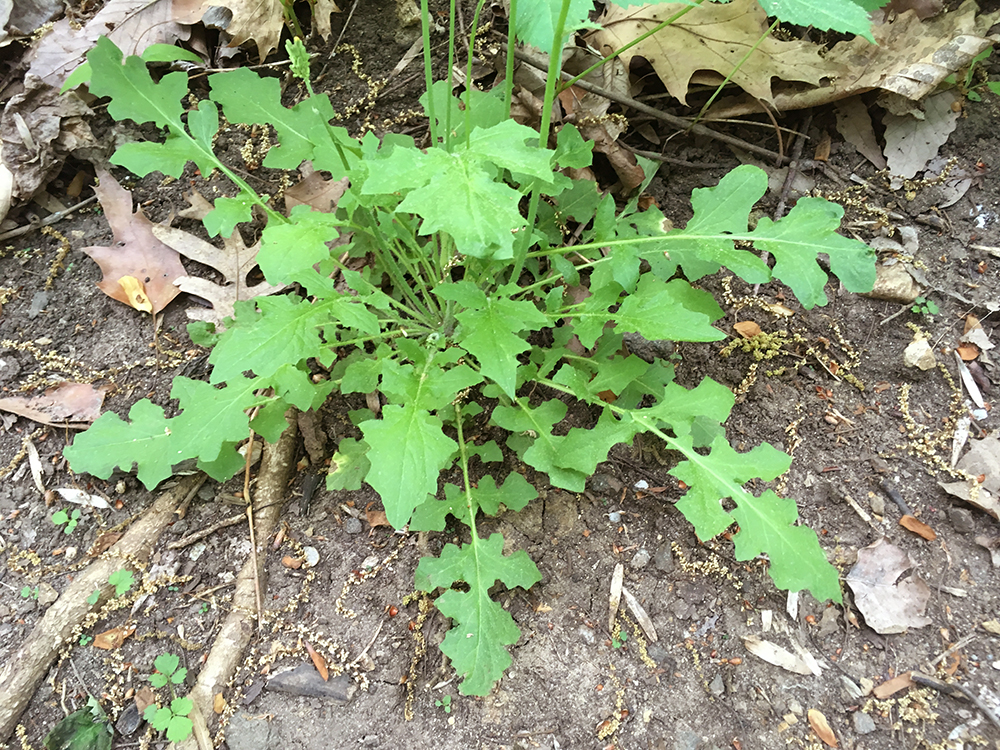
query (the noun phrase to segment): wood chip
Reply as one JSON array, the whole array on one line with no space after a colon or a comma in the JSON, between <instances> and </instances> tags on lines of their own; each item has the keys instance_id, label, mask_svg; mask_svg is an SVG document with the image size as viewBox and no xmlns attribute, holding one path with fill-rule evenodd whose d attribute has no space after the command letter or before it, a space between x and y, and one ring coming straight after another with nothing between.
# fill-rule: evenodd
<instances>
[{"instance_id":1,"label":"wood chip","mask_svg":"<svg viewBox=\"0 0 1000 750\"><path fill-rule=\"evenodd\" d=\"M872 693L878 700L884 700L898 692L915 686L914 682L911 678L911 672L906 672L882 683L873 689Z\"/></svg>"},{"instance_id":2,"label":"wood chip","mask_svg":"<svg viewBox=\"0 0 1000 750\"><path fill-rule=\"evenodd\" d=\"M626 603L650 642L656 642L658 637L653 624L651 620L643 608L634 596L626 588L622 587L621 591L625 598Z\"/></svg>"},{"instance_id":3,"label":"wood chip","mask_svg":"<svg viewBox=\"0 0 1000 750\"><path fill-rule=\"evenodd\" d=\"M903 515L899 520L899 524L908 530L920 536L926 540L932 541L937 538L936 532L929 526L912 515Z\"/></svg>"},{"instance_id":4,"label":"wood chip","mask_svg":"<svg viewBox=\"0 0 1000 750\"><path fill-rule=\"evenodd\" d=\"M811 727L820 740L830 747L838 748L838 741L825 716L819 711L815 709L809 709L807 713L808 720Z\"/></svg>"},{"instance_id":5,"label":"wood chip","mask_svg":"<svg viewBox=\"0 0 1000 750\"><path fill-rule=\"evenodd\" d=\"M609 619L608 630L613 632L615 621L620 605L623 583L624 568L622 563L619 563L615 566L612 578L610 595L609 600Z\"/></svg>"}]
</instances>

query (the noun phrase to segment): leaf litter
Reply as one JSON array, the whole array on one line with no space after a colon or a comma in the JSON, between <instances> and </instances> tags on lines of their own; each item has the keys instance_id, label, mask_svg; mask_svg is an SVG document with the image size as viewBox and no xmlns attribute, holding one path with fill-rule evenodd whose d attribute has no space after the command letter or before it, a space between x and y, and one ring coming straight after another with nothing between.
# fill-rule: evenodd
<instances>
[{"instance_id":1,"label":"leaf litter","mask_svg":"<svg viewBox=\"0 0 1000 750\"><path fill-rule=\"evenodd\" d=\"M930 587L915 573L905 578L900 577L916 565L903 550L883 538L858 551L858 561L846 577L846 582L854 594L855 604L865 618L866 624L881 635L900 633L912 628L926 627L933 621L924 614L931 594Z\"/></svg>"}]
</instances>

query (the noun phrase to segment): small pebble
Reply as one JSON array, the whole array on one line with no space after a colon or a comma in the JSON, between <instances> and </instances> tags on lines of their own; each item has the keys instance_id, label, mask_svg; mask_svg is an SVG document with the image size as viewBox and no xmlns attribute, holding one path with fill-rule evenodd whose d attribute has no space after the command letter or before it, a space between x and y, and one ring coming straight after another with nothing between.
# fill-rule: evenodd
<instances>
[{"instance_id":1,"label":"small pebble","mask_svg":"<svg viewBox=\"0 0 1000 750\"><path fill-rule=\"evenodd\" d=\"M607 514L609 521L613 524L620 523L621 519L621 513L617 511L614 511Z\"/></svg>"},{"instance_id":2,"label":"small pebble","mask_svg":"<svg viewBox=\"0 0 1000 750\"><path fill-rule=\"evenodd\" d=\"M865 735L876 731L876 726L870 715L861 711L856 711L852 716L852 721L856 732L860 735Z\"/></svg>"},{"instance_id":3,"label":"small pebble","mask_svg":"<svg viewBox=\"0 0 1000 750\"><path fill-rule=\"evenodd\" d=\"M362 526L360 520L349 516L344 523L344 529L349 534L357 534L362 532Z\"/></svg>"},{"instance_id":4,"label":"small pebble","mask_svg":"<svg viewBox=\"0 0 1000 750\"><path fill-rule=\"evenodd\" d=\"M948 517L955 531L964 534L968 534L975 530L975 525L974 518L971 512L963 508L954 507L948 510Z\"/></svg>"},{"instance_id":5,"label":"small pebble","mask_svg":"<svg viewBox=\"0 0 1000 750\"><path fill-rule=\"evenodd\" d=\"M722 695L725 691L724 681L721 673L717 673L709 685L709 689L713 695L717 697Z\"/></svg>"},{"instance_id":6,"label":"small pebble","mask_svg":"<svg viewBox=\"0 0 1000 750\"><path fill-rule=\"evenodd\" d=\"M635 554L632 559L630 564L632 568L643 568L650 562L651 556L649 552L645 549L640 549Z\"/></svg>"},{"instance_id":7,"label":"small pebble","mask_svg":"<svg viewBox=\"0 0 1000 750\"><path fill-rule=\"evenodd\" d=\"M313 547L307 546L303 548L303 552L307 566L311 568L319 564L319 552Z\"/></svg>"}]
</instances>

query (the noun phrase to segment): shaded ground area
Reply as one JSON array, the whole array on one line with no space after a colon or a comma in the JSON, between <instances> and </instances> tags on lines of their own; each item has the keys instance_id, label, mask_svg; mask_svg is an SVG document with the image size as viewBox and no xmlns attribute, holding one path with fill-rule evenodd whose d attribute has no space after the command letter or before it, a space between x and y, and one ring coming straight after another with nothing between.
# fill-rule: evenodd
<instances>
[{"instance_id":1,"label":"shaded ground area","mask_svg":"<svg viewBox=\"0 0 1000 750\"><path fill-rule=\"evenodd\" d=\"M996 710L1000 661L994 633L982 625L996 618L1000 589L989 554L974 538L998 536L996 519L942 492L936 481L950 479L929 454L950 460L954 419L964 413L953 356L967 313L975 313L994 342L1000 259L969 246L1000 246L995 97L971 107L942 153L979 177L964 198L940 212L941 230L916 222L935 206L933 186L924 186L913 200L887 190L849 145L834 150L831 175L860 174L875 186L867 197L898 225L915 227L920 243L913 264L922 270L940 313L926 316L891 303L849 295L830 282L828 307L806 312L777 284L754 290L719 277L705 280L729 313L720 328L753 319L766 332L786 331L780 346L759 363L751 351L722 352L725 343L658 347L635 342L638 353L675 357L679 381L690 386L708 374L741 394L728 434L739 451L770 441L796 459L778 489L797 499L803 522L817 531L831 560L846 576L863 548L885 536L908 554L931 589L926 626L878 636L857 613L800 596L794 619L761 562L737 563L726 538L701 543L673 506L681 491L668 472L674 459L650 442L617 447L580 496L553 489L521 466L542 496L522 512L482 523L480 535L502 530L510 549L525 548L544 575L540 585L497 595L522 629L508 673L488 698L463 697L438 645L448 623L413 593L413 572L421 555L436 552L457 533L403 536L366 522L373 491L331 493L319 488L306 503L301 474L292 482L280 545L269 547L265 609L272 614L226 699L225 741L231 749L345 747L542 748L761 748L818 746L806 712L820 710L844 748L942 747L951 734L959 743L996 745L1000 734L970 703L926 689L904 690L880 701L867 690L911 669L947 670ZM115 384L105 406L121 414L144 395L170 409L169 383L176 372L198 373L201 351L187 339L184 298L168 307L155 351L148 319L97 291L98 269L78 248L110 241L107 223L97 212L83 212L55 226L73 249L49 290L43 287L61 238L33 233L17 240L0 259L2 284L15 290L0 319L0 384L8 394L48 378L74 377ZM222 485L207 482L155 550L150 571L167 571L176 578L82 632L22 718L27 738L36 748L53 724L93 693L122 708L165 650L179 655L192 678L227 606L229 589L250 548L245 523L234 523L190 544L170 544L241 513L241 478ZM133 476L71 477L60 454L68 435L2 414L0 499L5 565L0 571L0 661L9 658L103 533L118 530L152 502ZM715 184L739 159L710 141L687 140L681 158L719 168L664 167L649 191L677 224L689 218L690 189ZM112 501L109 511L86 510L72 534L56 528L21 456L24 437L37 446L47 487L80 487ZM412 33L385 26L383 15L360 6L350 33L366 71L390 70L412 42ZM327 698L280 692L260 674L309 664L305 641L345 674L326 683ZM744 639L754 635L813 655L820 674L794 674L748 654ZM650 616L658 637L654 643L626 611L610 629L607 592L617 563L625 565L625 584ZM164 188L153 178L131 183L137 201L157 221L178 208L194 177ZM359 100L367 89L351 72L349 55L338 55L321 74L345 103ZM383 121L415 107L420 81L404 79L370 110ZM914 336L911 324L927 332L942 366L923 371L903 365L903 352ZM881 490L888 481L938 537L929 542L897 524L902 512ZM333 401L320 416L329 443L351 435L345 412L360 405ZM114 628L135 629L118 650L95 649L93 638ZM864 234L872 215L848 207L848 226ZM817 187L830 196L853 185L820 174ZM816 113L814 135L832 130L830 113ZM795 314L780 318L759 303L786 305ZM232 134L229 147L236 161L246 135ZM313 568L289 568L289 562L316 554ZM116 738L117 747L136 741L138 734ZM253 179L278 179L262 170Z\"/></svg>"}]
</instances>

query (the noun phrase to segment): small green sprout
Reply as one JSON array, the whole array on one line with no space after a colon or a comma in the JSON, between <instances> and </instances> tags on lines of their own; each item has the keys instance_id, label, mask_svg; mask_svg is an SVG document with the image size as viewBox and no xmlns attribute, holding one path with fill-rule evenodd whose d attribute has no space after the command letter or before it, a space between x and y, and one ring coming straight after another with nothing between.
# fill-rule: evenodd
<instances>
[{"instance_id":1,"label":"small green sprout","mask_svg":"<svg viewBox=\"0 0 1000 750\"><path fill-rule=\"evenodd\" d=\"M33 586L35 587L25 585L21 590L20 594L22 598L27 599L38 599L38 586Z\"/></svg>"},{"instance_id":2,"label":"small green sprout","mask_svg":"<svg viewBox=\"0 0 1000 750\"><path fill-rule=\"evenodd\" d=\"M613 636L612 641L612 646L616 649L620 648L625 645L628 639L628 631L621 630L618 636Z\"/></svg>"},{"instance_id":3,"label":"small green sprout","mask_svg":"<svg viewBox=\"0 0 1000 750\"><path fill-rule=\"evenodd\" d=\"M445 695L440 699L435 701L435 706L441 707L445 712L450 714L452 709L451 704L452 699L451 695Z\"/></svg>"},{"instance_id":4,"label":"small green sprout","mask_svg":"<svg viewBox=\"0 0 1000 750\"><path fill-rule=\"evenodd\" d=\"M938 306L934 301L924 297L918 297L914 300L914 304L911 308L911 311L916 314L927 316L932 316L937 314L941 311Z\"/></svg>"},{"instance_id":5,"label":"small green sprout","mask_svg":"<svg viewBox=\"0 0 1000 750\"><path fill-rule=\"evenodd\" d=\"M86 599L87 603L91 605L91 606L96 605L100 597L100 593L99 589L95 589Z\"/></svg>"},{"instance_id":6,"label":"small green sprout","mask_svg":"<svg viewBox=\"0 0 1000 750\"><path fill-rule=\"evenodd\" d=\"M172 698L169 706L159 706L155 704L148 706L143 715L154 729L166 732L167 739L174 743L181 742L190 737L193 731L193 723L188 717L194 707L193 701L186 697L175 697L174 686L183 683L187 675L187 669L179 666L179 657L173 654L166 653L158 656L154 661L155 672L149 676L149 681L154 688L168 687Z\"/></svg>"},{"instance_id":7,"label":"small green sprout","mask_svg":"<svg viewBox=\"0 0 1000 750\"><path fill-rule=\"evenodd\" d=\"M121 596L131 588L134 583L134 579L132 571L125 569L121 569L111 574L108 579L109 583L115 586L115 590L116 596Z\"/></svg>"},{"instance_id":8,"label":"small green sprout","mask_svg":"<svg viewBox=\"0 0 1000 750\"><path fill-rule=\"evenodd\" d=\"M58 526L66 525L63 530L65 534L71 534L77 526L81 517L81 511L75 508L70 515L65 510L61 509L53 514L51 518L54 524Z\"/></svg>"}]
</instances>

